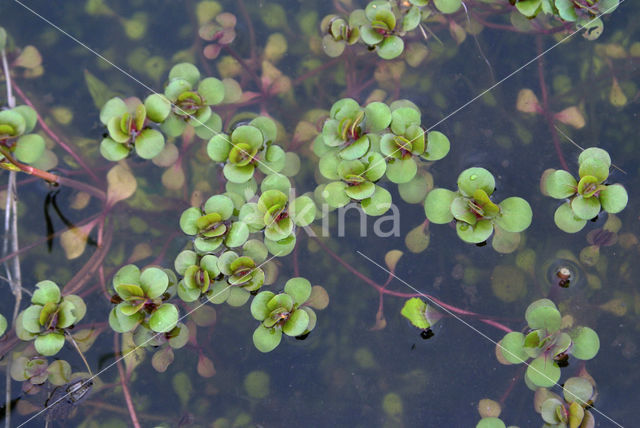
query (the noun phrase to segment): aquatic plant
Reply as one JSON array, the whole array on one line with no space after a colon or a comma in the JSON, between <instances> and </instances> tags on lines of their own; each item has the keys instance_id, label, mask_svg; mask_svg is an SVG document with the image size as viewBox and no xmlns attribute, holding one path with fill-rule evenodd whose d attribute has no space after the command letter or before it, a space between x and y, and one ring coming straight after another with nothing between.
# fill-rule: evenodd
<instances>
[{"instance_id":1,"label":"aquatic plant","mask_svg":"<svg viewBox=\"0 0 640 428\"><path fill-rule=\"evenodd\" d=\"M588 148L581 153L578 159L579 167L579 182L570 173L564 170L549 169L544 172L541 179L541 188L547 196L567 201L557 208L554 215L554 220L559 229L569 233L575 233L583 229L587 222L599 215L602 210L612 214L620 212L626 207L628 200L628 195L624 187L619 184L604 184L609 176L611 161L609 154L605 150L598 148Z\"/></svg>"},{"instance_id":2,"label":"aquatic plant","mask_svg":"<svg viewBox=\"0 0 640 428\"><path fill-rule=\"evenodd\" d=\"M406 300L401 310L401 315L407 319L415 327L421 330L421 336L426 339L430 337L434 334L431 328L441 319L442 315L430 305L419 298L415 297Z\"/></svg>"},{"instance_id":3,"label":"aquatic plant","mask_svg":"<svg viewBox=\"0 0 640 428\"><path fill-rule=\"evenodd\" d=\"M344 52L346 45L353 45L360 41L367 46L369 50L374 51L384 60L391 60L401 55L405 50L405 44L404 40L407 35L417 30L421 23L435 13L452 14L459 10L462 4L461 0L437 0L433 2L434 8L430 7L429 2L424 0L411 0L407 1L393 0L373 0L368 3L364 9L355 9L349 13L348 17L332 14L325 16L319 25L323 36L322 45L326 54L332 57L340 56ZM423 35L425 30L421 27Z\"/></svg>"},{"instance_id":4,"label":"aquatic plant","mask_svg":"<svg viewBox=\"0 0 640 428\"><path fill-rule=\"evenodd\" d=\"M57 284L48 280L37 282L36 289L31 298L31 305L19 314L16 320L16 333L21 340L35 340L34 344L37 351L43 356L52 356L58 353L65 343L65 332L86 315L86 305L81 297L71 294L63 296Z\"/></svg>"},{"instance_id":5,"label":"aquatic plant","mask_svg":"<svg viewBox=\"0 0 640 428\"><path fill-rule=\"evenodd\" d=\"M366 213L374 216L383 214L391 206L391 193L375 183L385 176L392 182L402 184L410 182L418 173L418 161L423 160L434 161L444 158L450 149L450 142L445 135L437 131L425 132L421 127L421 114L416 105L407 100L398 100L388 106L381 102L373 102L361 107L354 99L346 98L334 103L322 128L322 133L314 142L314 152L320 156L319 171L326 178L333 181L321 187L321 193L325 202L332 208L338 208L346 205L352 201L359 202Z\"/></svg>"},{"instance_id":6,"label":"aquatic plant","mask_svg":"<svg viewBox=\"0 0 640 428\"><path fill-rule=\"evenodd\" d=\"M313 308L319 309L323 307L313 304L314 292L318 294L323 292L322 288L312 287L309 281L302 277L290 278L286 283L282 293L276 294L270 291L263 291L257 294L251 305L251 315L261 323L254 332L253 341L256 348L262 352L270 352L280 344L283 332L288 336L301 338L309 334L316 327L317 317Z\"/></svg>"},{"instance_id":7,"label":"aquatic plant","mask_svg":"<svg viewBox=\"0 0 640 428\"><path fill-rule=\"evenodd\" d=\"M171 297L167 290L170 285L175 287L175 275L171 272L155 267L149 267L141 270L131 263L119 269L113 277L113 287L116 293L111 299L116 305L109 314L109 325L116 331L122 333L134 330L138 325L143 324L155 332L164 333L171 331L176 325L178 321L178 309L174 304L165 302Z\"/></svg>"},{"instance_id":8,"label":"aquatic plant","mask_svg":"<svg viewBox=\"0 0 640 428\"><path fill-rule=\"evenodd\" d=\"M456 45L479 35L484 27L505 27L487 18L498 13L493 2L464 5L460 0L374 0L361 9L349 10L354 2L335 2L336 11L320 22L315 10L300 10L295 17L277 3L248 11L238 2L239 21L215 2L203 1L195 5L193 35L185 25L175 37L194 42L166 59L134 41L146 36L147 11L124 19L101 0L90 0L85 7L87 14L118 19L128 40L126 66L152 79L160 91L138 99L127 84L104 83L88 70L83 75L106 132L98 149L103 157L119 164L108 169L91 157L98 152L97 139L76 137L71 110L38 99L38 114L24 92L19 95L27 105L15 107L10 100L0 114L0 145L5 170L28 172L51 183L76 190L66 206L80 217L99 207L75 226L63 214L49 193L45 205L48 243L58 236L47 210L53 207L66 227L59 240L68 260L80 258L88 246L93 252L79 269L58 268L38 259L33 266L33 276L65 278L63 291L49 280L37 284L30 304L13 323L18 340L8 336L5 350L17 346L10 360L12 376L31 397L49 392L44 403L49 415L56 414L55 399L72 407L88 393L93 381L72 371L66 360L50 361L67 341L81 356L104 331L116 331L113 350L120 373L120 384L133 425L140 427L128 385L141 379L133 372L149 352L153 369L165 373L180 348L194 355L193 362L200 377L212 377L216 371L202 333L208 338L220 317L228 336L248 341L242 317L252 323L254 348L264 353L274 350L286 335L302 340L317 326L316 311L328 306L328 291L298 275L306 274L299 258L325 268L329 285L337 284L333 265L345 267L379 294L379 306L370 330L388 329L383 302L389 296L405 300L400 313L427 339L442 322L441 310L476 318L488 325L509 331L494 318L441 303L429 296L390 289L402 251L392 250L385 257L389 278L380 284L336 252L334 243L314 238L318 219L330 223L332 210L354 203L368 216L380 216L392 208L392 192L411 205L424 202L426 217L404 237L408 249L416 254L429 247L429 223L455 222L458 235L465 242L481 244L492 236L496 251L531 250L520 234L531 224L532 209L523 198L513 197L494 203L495 179L488 170L476 166L460 173L457 191L432 187L451 144L447 136L424 125L450 107L449 83L433 70L446 70L457 51L436 35L448 31ZM529 331L507 333L498 357L512 363L532 361L524 381L531 385L550 385L570 356L586 360L596 356L599 337L589 327L574 327L569 316L562 317L550 299L532 303L526 315ZM590 148L580 158L579 182L552 170L543 181L551 197L570 182L569 206L582 214L597 201L599 209L618 213L628 201L623 187L606 183L611 159ZM518 109L581 128L585 123L576 98L567 109L553 115L549 110L544 82L541 76L542 104L526 89L518 98ZM543 420L557 426L586 418L589 397L581 392L582 402L547 399ZM601 276L606 264L598 259L600 249L615 242L619 228L609 215L610 223L586 236L589 245L579 256L585 266L597 265ZM25 48L11 57L4 70L8 90L20 87L9 81L11 74L29 78L43 72L37 51ZM388 424L402 424L404 394L415 394L419 388L410 381L403 391L385 392L381 407ZM87 311L81 298L98 290L109 296L114 307L94 324L78 326ZM538 3L544 13L550 6L561 18L574 12L582 25L608 5L602 0L588 7L579 3ZM191 378L182 370L172 381L185 413L207 397L209 390L195 400ZM255 370L245 379L251 401L269 397L268 377ZM56 162L37 169L53 143L67 151L60 172L47 172ZM568 29L563 23L540 19L527 31L542 35ZM6 225L17 211L14 174L7 187ZM523 285L496 294L506 303L524 297L528 289ZM614 106L635 87L621 78ZM363 367L376 367L376 360L359 352L354 359ZM252 23L253 17L272 34L257 40ZM636 50L626 46L625 55L608 53L604 60L636 57ZM70 148L47 124L69 131ZM484 416L480 426L502 426L497 416ZM117 240L133 234L146 238L130 246ZM20 254L16 229L14 251L3 255L6 263ZM408 73L405 66L416 67L424 60L434 62L417 73ZM9 276L18 309L22 288ZM510 29L521 31L523 19L514 12ZM560 285L577 283L575 274L564 278L555 273ZM517 118L511 118L524 142L527 132ZM342 321L351 321L357 307L347 300L349 310ZM455 256L460 265L475 269L464 254ZM315 191L296 195L294 186L310 186ZM32 133L38 120L48 140ZM530 0L515 2L518 9L534 8ZM596 35L598 20L591 20L586 30ZM252 419L243 408L237 426ZM496 141L504 146L517 142L499 135ZM5 56L6 36L0 28L0 46ZM400 97L407 96L428 106L428 110ZM231 421L235 413L224 409L225 421ZM283 284L282 276L291 271L294 277ZM308 142L317 158L308 160ZM0 316L0 334L9 322ZM173 259L173 271L160 266ZM160 179L153 165L164 168ZM32 204L32 193L20 203ZM86 285L96 275L95 289ZM575 83L587 80L576 72ZM488 110L496 102L487 95ZM71 180L73 173L89 180ZM325 60L322 49L335 59ZM464 271L463 281L474 275ZM189 423L190 413L179 424Z\"/></svg>"},{"instance_id":9,"label":"aquatic plant","mask_svg":"<svg viewBox=\"0 0 640 428\"><path fill-rule=\"evenodd\" d=\"M517 364L532 360L527 364L526 379L534 388L541 387L551 387L559 381L561 374L560 368L567 365L570 356L580 360L591 360L598 352L600 345L597 333L589 327L579 326L573 326L573 318L569 316L562 317L554 303L548 299L540 299L530 304L524 314L529 328L526 334L515 332L507 333L498 344L498 352L502 358L501 362L508 364Z\"/></svg>"},{"instance_id":10,"label":"aquatic plant","mask_svg":"<svg viewBox=\"0 0 640 428\"><path fill-rule=\"evenodd\" d=\"M495 229L512 234L522 232L530 225L532 217L532 210L528 203L520 197L510 197L497 204L492 201L490 197L495 189L495 179L489 171L483 168L474 167L464 170L458 177L458 191L453 191L442 188L433 189L428 193L424 203L425 214L430 221L437 224L449 223L455 219L457 235L464 241L471 243L481 243L485 241L491 236ZM495 239L505 239L506 234L494 236L493 243L494 247L501 244Z\"/></svg>"}]
</instances>

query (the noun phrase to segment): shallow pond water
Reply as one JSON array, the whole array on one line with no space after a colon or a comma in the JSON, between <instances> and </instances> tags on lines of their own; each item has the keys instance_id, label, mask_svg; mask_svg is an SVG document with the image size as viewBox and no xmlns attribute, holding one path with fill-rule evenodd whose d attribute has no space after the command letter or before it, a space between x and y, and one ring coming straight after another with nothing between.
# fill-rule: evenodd
<instances>
[{"instance_id":1,"label":"shallow pond water","mask_svg":"<svg viewBox=\"0 0 640 428\"><path fill-rule=\"evenodd\" d=\"M18 175L20 256L23 288L33 292L35 283L50 278L62 287L70 281L87 306L87 315L75 328L97 336L85 354L94 375L92 391L61 418L49 422L54 426L113 427L132 426L132 413L140 426L393 426L474 427L479 420L478 402L485 397L501 402L504 423L522 428L544 425L534 409L532 392L524 382L524 365L501 365L495 357L495 345L505 334L502 328L525 331L524 311L532 301L548 296L578 323L595 329L601 341L597 357L585 362L572 358L559 383L585 369L594 378L598 394L594 404L595 426L634 426L640 375L638 368L640 299L637 289L639 152L637 148L640 45L639 6L628 0L604 18L604 33L592 42L578 33L568 39L560 21L536 17L537 32L515 32L514 8L506 1L465 1L458 13L425 19L421 30L411 34L412 43L428 48L425 60L409 66L404 56L387 62L357 43L335 60L323 53L319 21L327 14L366 6L362 1L218 1L219 10L236 16L235 37L214 60L202 53L208 43L198 36L200 14L213 2L179 1L93 1L54 3L44 1L4 2L0 23L11 37L10 47L35 46L42 56L43 73L15 66L14 83L19 88L18 105L28 98L51 129L87 166L45 136L58 161L52 172L105 190L105 177L114 164L101 157L98 147L106 132L96 102L115 96L145 98L151 91L163 92L171 65L191 60L205 76L235 78L246 98L215 107L225 130L258 114L269 115L279 124L278 144L300 156L300 172L290 179L298 195L313 191L322 179L312 145L333 103L348 95L364 105L367 99L409 99L421 109L422 127L446 133L452 148L444 159L418 166L437 187L454 189L459 172L474 165L490 170L496 178L496 199L523 196L532 206L533 221L511 253L501 254L488 245L469 245L458 239L454 225L428 224L429 246L417 254L408 249L404 237L425 222L423 199L411 204L387 178L378 183L390 191L394 205L387 217L361 216L355 209L316 220L315 238L300 226L293 254L268 261L266 289L280 293L287 278L302 276L326 289L331 303L317 314L317 326L303 341L287 336L273 352L259 353L251 339L257 323L246 306L176 303L191 335L185 347L173 350L172 363L163 368L161 346L138 349L121 361L120 350L134 347L108 325L113 274L126 263L174 268L174 258L192 242L179 228L180 215L191 203L225 191L221 166L207 158L207 139L170 138L181 154L176 164L157 165L134 156L125 161L137 179L136 193L104 212L104 203L94 196L82 205L76 189L64 185L54 190L25 174ZM579 150L567 137L583 147L606 148L614 164L608 181L623 184L630 196L613 243L594 234L612 217L603 213L576 234L562 233L553 223L558 201L540 194L540 177L545 169L567 167L577 174ZM56 385L11 381L11 426L43 426L47 414L40 412ZM407 297L424 293L460 312L444 313L428 340L399 313ZM7 285L0 309L10 323L2 345L4 374L20 352L34 356L30 342L16 342L11 320L14 301ZM86 248L73 260L59 235L71 225L83 225L105 214L104 228L91 228ZM549 110L537 115L519 112L515 106L521 89L531 89ZM69 340L54 359L65 359L78 379L88 371ZM554 268L565 259L575 271L571 288L554 286ZM554 115L576 105L585 126L562 125ZM390 278L384 256L394 249L404 252ZM594 242L602 243L597 261L579 253ZM3 204L8 180L7 171L2 174ZM24 293L21 311L31 298Z\"/></svg>"}]
</instances>

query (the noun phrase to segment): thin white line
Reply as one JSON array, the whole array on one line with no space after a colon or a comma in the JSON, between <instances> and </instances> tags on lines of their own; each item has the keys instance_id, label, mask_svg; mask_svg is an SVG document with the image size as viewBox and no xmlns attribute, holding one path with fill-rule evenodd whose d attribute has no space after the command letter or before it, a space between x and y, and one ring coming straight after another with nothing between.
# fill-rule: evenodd
<instances>
[{"instance_id":1,"label":"thin white line","mask_svg":"<svg viewBox=\"0 0 640 428\"><path fill-rule=\"evenodd\" d=\"M24 4L19 0L13 0L20 5L60 32L98 57L125 75L152 93L161 96L169 101L166 96L157 92L122 68L115 64L93 49L72 35L68 33L55 24ZM204 123L175 104L171 103L172 106L195 122L212 132L216 136L223 135L225 140L232 146L238 149L245 154L250 155L248 152L240 148L229 139L224 133L213 130ZM253 159L258 163L274 173L279 173L257 158Z\"/></svg>"},{"instance_id":2,"label":"thin white line","mask_svg":"<svg viewBox=\"0 0 640 428\"><path fill-rule=\"evenodd\" d=\"M117 359L94 375L85 380L85 383L92 380L124 359L129 355L145 345L152 340L164 333L156 333L145 341ZM41 410L37 413L33 415L27 420L17 427L20 428L41 414L49 410L61 401L72 394L69 392L56 401ZM203 306L209 302L210 298L207 295L206 300L179 318L177 322L179 322ZM276 257L281 253L277 253L262 263L251 270L247 275L263 266ZM211 297L211 299L221 294L227 290L234 287L230 285Z\"/></svg>"},{"instance_id":3,"label":"thin white line","mask_svg":"<svg viewBox=\"0 0 640 428\"><path fill-rule=\"evenodd\" d=\"M536 61L561 44L575 35L586 27L586 25L580 27L556 43L521 66L488 88L483 91L478 95L468 101L425 130L420 136L415 137L408 142L411 143L421 137L426 135L432 129L459 112L513 76L532 63ZM358 176L362 177L367 172L382 162L384 162L394 154L401 150L401 147L392 152L389 156L385 156L380 160L370 166ZM621 5L626 0L620 0L620 2L603 12L594 19L599 19L604 15Z\"/></svg>"},{"instance_id":4,"label":"thin white line","mask_svg":"<svg viewBox=\"0 0 640 428\"><path fill-rule=\"evenodd\" d=\"M517 356L484 333L476 328L454 313L441 305L411 285L364 254L360 251L356 250L357 253L370 262L391 276L398 280L406 286L423 297L431 303L439 308L487 340L501 349L501 351L506 352L512 356L518 358ZM623 426L593 406L590 410L592 410L601 415L619 427L623 428ZM526 362L524 362L525 365L535 371L540 375L549 380L551 380L548 376ZM564 390L562 386L555 382L555 385L559 386Z\"/></svg>"}]
</instances>

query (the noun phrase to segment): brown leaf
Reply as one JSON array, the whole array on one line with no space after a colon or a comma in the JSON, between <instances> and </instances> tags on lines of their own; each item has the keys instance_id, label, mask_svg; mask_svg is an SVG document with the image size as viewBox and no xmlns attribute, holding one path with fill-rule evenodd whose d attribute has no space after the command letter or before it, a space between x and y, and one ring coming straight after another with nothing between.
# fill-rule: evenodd
<instances>
[{"instance_id":1,"label":"brown leaf","mask_svg":"<svg viewBox=\"0 0 640 428\"><path fill-rule=\"evenodd\" d=\"M126 166L125 162L115 166L108 172L107 177L108 186L107 193L107 205L111 206L120 201L129 198L136 191L137 185L136 179Z\"/></svg>"}]
</instances>

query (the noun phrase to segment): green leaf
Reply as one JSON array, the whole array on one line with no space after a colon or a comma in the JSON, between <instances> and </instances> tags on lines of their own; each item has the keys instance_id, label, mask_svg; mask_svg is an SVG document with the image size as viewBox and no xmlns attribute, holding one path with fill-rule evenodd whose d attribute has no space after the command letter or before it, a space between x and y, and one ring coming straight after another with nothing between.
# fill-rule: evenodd
<instances>
[{"instance_id":1,"label":"green leaf","mask_svg":"<svg viewBox=\"0 0 640 428\"><path fill-rule=\"evenodd\" d=\"M207 213L217 213L221 215L222 220L226 220L230 218L233 214L234 206L233 202L228 196L224 195L214 195L207 199L204 205L204 211Z\"/></svg>"},{"instance_id":2,"label":"green leaf","mask_svg":"<svg viewBox=\"0 0 640 428\"><path fill-rule=\"evenodd\" d=\"M377 52L380 58L387 60L393 59L401 55L404 49L404 44L403 40L399 36L392 35L387 37L379 44Z\"/></svg>"},{"instance_id":3,"label":"green leaf","mask_svg":"<svg viewBox=\"0 0 640 428\"><path fill-rule=\"evenodd\" d=\"M249 124L257 128L262 132L263 136L263 141L266 143L275 142L277 135L277 127L274 121L268 117L262 116L258 116L252 120Z\"/></svg>"},{"instance_id":4,"label":"green leaf","mask_svg":"<svg viewBox=\"0 0 640 428\"><path fill-rule=\"evenodd\" d=\"M560 420L558 412L564 412L564 403L557 398L551 396L542 403L540 410L541 415L544 421L554 426L558 426L560 424L566 426L566 421Z\"/></svg>"},{"instance_id":5,"label":"green leaf","mask_svg":"<svg viewBox=\"0 0 640 428\"><path fill-rule=\"evenodd\" d=\"M586 379L582 377L571 377L563 384L563 395L567 403L576 402L582 406L586 406L587 403L593 396L594 389L592 384Z\"/></svg>"},{"instance_id":6,"label":"green leaf","mask_svg":"<svg viewBox=\"0 0 640 428\"><path fill-rule=\"evenodd\" d=\"M109 324L113 330L117 332L122 333L128 332L132 330L144 319L144 315L140 312L138 312L130 316L125 315L117 308L119 307L114 307L111 311L109 315Z\"/></svg>"},{"instance_id":7,"label":"green leaf","mask_svg":"<svg viewBox=\"0 0 640 428\"><path fill-rule=\"evenodd\" d=\"M338 208L346 205L351 202L351 198L346 194L347 184L341 181L336 181L330 183L325 186L322 192L322 196L328 205L332 208Z\"/></svg>"},{"instance_id":8,"label":"green leaf","mask_svg":"<svg viewBox=\"0 0 640 428\"><path fill-rule=\"evenodd\" d=\"M163 134L154 129L145 129L135 138L135 149L137 154L144 159L150 159L156 156L163 150L165 142Z\"/></svg>"},{"instance_id":9,"label":"green leaf","mask_svg":"<svg viewBox=\"0 0 640 428\"><path fill-rule=\"evenodd\" d=\"M385 103L379 102L370 102L365 108L365 124L367 132L376 133L381 131L387 128L391 121L391 111Z\"/></svg>"},{"instance_id":10,"label":"green leaf","mask_svg":"<svg viewBox=\"0 0 640 428\"><path fill-rule=\"evenodd\" d=\"M564 170L554 170L554 171L543 177L542 184L548 195L556 199L564 199L569 197L576 193L577 182L571 174Z\"/></svg>"},{"instance_id":11,"label":"green leaf","mask_svg":"<svg viewBox=\"0 0 640 428\"><path fill-rule=\"evenodd\" d=\"M568 201L557 208L554 215L554 221L559 228L564 231L568 233L575 233L583 229L586 224L586 220L576 217Z\"/></svg>"},{"instance_id":12,"label":"green leaf","mask_svg":"<svg viewBox=\"0 0 640 428\"><path fill-rule=\"evenodd\" d=\"M448 153L450 149L450 142L448 138L442 133L438 131L430 131L427 135L427 143L426 148L422 156L425 160L434 161L439 160L445 157Z\"/></svg>"},{"instance_id":13,"label":"green leaf","mask_svg":"<svg viewBox=\"0 0 640 428\"><path fill-rule=\"evenodd\" d=\"M451 222L454 218L451 212L450 207L453 201L457 196L457 194L447 189L437 188L432 190L428 193L424 203L425 216L433 223L438 224L445 224Z\"/></svg>"},{"instance_id":14,"label":"green leaf","mask_svg":"<svg viewBox=\"0 0 640 428\"><path fill-rule=\"evenodd\" d=\"M116 162L123 159L127 157L131 151L132 148L127 145L117 142L110 138L106 137L101 141L100 148L100 154L106 159L110 161Z\"/></svg>"},{"instance_id":15,"label":"green leaf","mask_svg":"<svg viewBox=\"0 0 640 428\"><path fill-rule=\"evenodd\" d=\"M456 222L456 230L459 237L464 241L470 243L481 243L487 240L491 235L493 231L493 226L490 220L480 220L473 226L470 225L464 222Z\"/></svg>"},{"instance_id":16,"label":"green leaf","mask_svg":"<svg viewBox=\"0 0 640 428\"><path fill-rule=\"evenodd\" d=\"M416 161L412 158L405 159L394 159L387 164L386 175L391 182L400 184L409 182L415 177L418 167Z\"/></svg>"},{"instance_id":17,"label":"green leaf","mask_svg":"<svg viewBox=\"0 0 640 428\"><path fill-rule=\"evenodd\" d=\"M492 174L487 169L476 167L465 169L459 176L457 182L459 190L466 196L470 197L474 195L475 191L479 189L483 190L489 196L494 192L495 186L495 180Z\"/></svg>"},{"instance_id":18,"label":"green leaf","mask_svg":"<svg viewBox=\"0 0 640 428\"><path fill-rule=\"evenodd\" d=\"M599 350L600 344L597 333L589 327L577 327L569 333L573 341L573 345L570 349L570 353L576 358L583 360L589 360L595 357Z\"/></svg>"},{"instance_id":19,"label":"green leaf","mask_svg":"<svg viewBox=\"0 0 640 428\"><path fill-rule=\"evenodd\" d=\"M218 162L223 162L227 161L229 153L232 147L230 141L229 137L225 134L218 134L211 138L211 139L207 145L207 154L213 161Z\"/></svg>"},{"instance_id":20,"label":"green leaf","mask_svg":"<svg viewBox=\"0 0 640 428\"><path fill-rule=\"evenodd\" d=\"M152 330L159 333L165 333L171 331L176 325L178 321L178 309L172 303L164 303L154 311L149 319L149 325Z\"/></svg>"},{"instance_id":21,"label":"green leaf","mask_svg":"<svg viewBox=\"0 0 640 428\"><path fill-rule=\"evenodd\" d=\"M561 315L553 302L548 299L539 299L529 305L525 313L525 317L530 328L533 329L545 329L547 332L552 333L558 330L561 325Z\"/></svg>"},{"instance_id":22,"label":"green leaf","mask_svg":"<svg viewBox=\"0 0 640 428\"><path fill-rule=\"evenodd\" d=\"M295 247L296 239L295 234L291 234L291 235L284 239L278 241L274 241L267 238L264 239L264 243L267 248L271 254L277 257L283 257L291 253Z\"/></svg>"},{"instance_id":23,"label":"green leaf","mask_svg":"<svg viewBox=\"0 0 640 428\"><path fill-rule=\"evenodd\" d=\"M460 8L462 4L462 0L434 0L434 4L439 11L445 14L451 14L456 12Z\"/></svg>"},{"instance_id":24,"label":"green leaf","mask_svg":"<svg viewBox=\"0 0 640 428\"><path fill-rule=\"evenodd\" d=\"M500 342L501 347L500 348L502 355L506 360L513 364L519 364L528 360L528 355L524 348L524 335L519 332L511 332L506 334Z\"/></svg>"},{"instance_id":25,"label":"green leaf","mask_svg":"<svg viewBox=\"0 0 640 428\"><path fill-rule=\"evenodd\" d=\"M500 214L495 219L495 224L508 232L520 232L528 228L532 220L532 211L530 206L526 200L518 197L510 197L498 204L500 208Z\"/></svg>"},{"instance_id":26,"label":"green leaf","mask_svg":"<svg viewBox=\"0 0 640 428\"><path fill-rule=\"evenodd\" d=\"M228 298L227 297L226 303L233 307L239 307L244 305L248 301L251 296L249 292L246 289L237 287L231 287Z\"/></svg>"},{"instance_id":27,"label":"green leaf","mask_svg":"<svg viewBox=\"0 0 640 428\"><path fill-rule=\"evenodd\" d=\"M527 368L526 375L530 382L539 387L543 387L548 388L554 386L559 380L561 375L561 371L556 362L549 357L544 355L541 355L532 361Z\"/></svg>"},{"instance_id":28,"label":"green leaf","mask_svg":"<svg viewBox=\"0 0 640 428\"><path fill-rule=\"evenodd\" d=\"M232 224L228 232L224 242L227 247L232 248L238 247L243 245L247 241L250 232L248 227L245 223L241 221L237 221Z\"/></svg>"},{"instance_id":29,"label":"green leaf","mask_svg":"<svg viewBox=\"0 0 640 428\"><path fill-rule=\"evenodd\" d=\"M555 0L555 6L558 11L558 15L564 20L570 22L575 22L578 18L575 8L574 3L570 0Z\"/></svg>"},{"instance_id":30,"label":"green leaf","mask_svg":"<svg viewBox=\"0 0 640 428\"><path fill-rule=\"evenodd\" d=\"M300 335L304 333L307 329L310 319L309 315L306 311L302 310L294 310L285 323L282 328L282 331L289 336L295 337Z\"/></svg>"},{"instance_id":31,"label":"green leaf","mask_svg":"<svg viewBox=\"0 0 640 428\"><path fill-rule=\"evenodd\" d=\"M40 315L43 309L43 306L37 305L32 305L25 310L21 313L22 319L22 326L27 332L35 334L40 332L41 328L40 319Z\"/></svg>"},{"instance_id":32,"label":"green leaf","mask_svg":"<svg viewBox=\"0 0 640 428\"><path fill-rule=\"evenodd\" d=\"M65 341L64 334L56 332L52 332L47 334L39 336L35 339L35 348L38 353L44 356L52 356L58 353L62 348Z\"/></svg>"},{"instance_id":33,"label":"green leaf","mask_svg":"<svg viewBox=\"0 0 640 428\"><path fill-rule=\"evenodd\" d=\"M297 198L290 204L289 209L289 214L297 226L303 227L308 225L312 223L315 218L316 212L316 207L313 201L310 197L306 196L302 196Z\"/></svg>"},{"instance_id":34,"label":"green leaf","mask_svg":"<svg viewBox=\"0 0 640 428\"><path fill-rule=\"evenodd\" d=\"M401 315L408 319L412 325L420 329L428 329L431 325L427 320L425 316L425 312L427 308L427 304L419 298L414 297L407 300L404 304L401 310Z\"/></svg>"},{"instance_id":35,"label":"green leaf","mask_svg":"<svg viewBox=\"0 0 640 428\"><path fill-rule=\"evenodd\" d=\"M521 0L516 3L516 7L518 11L527 17L531 18L536 16L540 12L542 0Z\"/></svg>"},{"instance_id":36,"label":"green leaf","mask_svg":"<svg viewBox=\"0 0 640 428\"><path fill-rule=\"evenodd\" d=\"M170 101L164 96L160 94L152 94L145 99L144 104L149 119L157 123L163 122L169 115L171 111L172 106Z\"/></svg>"},{"instance_id":37,"label":"green leaf","mask_svg":"<svg viewBox=\"0 0 640 428\"><path fill-rule=\"evenodd\" d=\"M267 303L276 295L269 291L262 291L256 295L251 304L250 310L253 317L258 321L262 321L268 317L271 311L267 306Z\"/></svg>"},{"instance_id":38,"label":"green leaf","mask_svg":"<svg viewBox=\"0 0 640 428\"><path fill-rule=\"evenodd\" d=\"M114 276L113 281L114 288L122 284L138 284L140 279L140 271L138 267L132 264L124 266L118 270Z\"/></svg>"},{"instance_id":39,"label":"green leaf","mask_svg":"<svg viewBox=\"0 0 640 428\"><path fill-rule=\"evenodd\" d=\"M475 428L506 428L506 426L502 420L501 420L497 417L483 417L478 423Z\"/></svg>"},{"instance_id":40,"label":"green leaf","mask_svg":"<svg viewBox=\"0 0 640 428\"><path fill-rule=\"evenodd\" d=\"M223 83L219 79L211 77L207 77L201 81L198 87L197 92L203 97L206 104L209 105L215 105L220 103L224 99L225 89Z\"/></svg>"},{"instance_id":41,"label":"green leaf","mask_svg":"<svg viewBox=\"0 0 640 428\"><path fill-rule=\"evenodd\" d=\"M194 251L188 250L184 250L178 254L174 261L174 268L179 275L184 275L185 271L191 266L196 265L197 261L197 255Z\"/></svg>"},{"instance_id":42,"label":"green leaf","mask_svg":"<svg viewBox=\"0 0 640 428\"><path fill-rule=\"evenodd\" d=\"M287 281L284 288L284 292L289 295L293 298L296 305L300 305L307 301L311 294L312 289L311 284L307 279L300 277L295 277L297 278L292 278Z\"/></svg>"},{"instance_id":43,"label":"green leaf","mask_svg":"<svg viewBox=\"0 0 640 428\"><path fill-rule=\"evenodd\" d=\"M226 164L223 169L224 176L228 180L235 183L244 183L250 180L253 176L255 168L253 164L250 164L242 166L238 166L231 164Z\"/></svg>"},{"instance_id":44,"label":"green leaf","mask_svg":"<svg viewBox=\"0 0 640 428\"><path fill-rule=\"evenodd\" d=\"M421 19L421 13L418 7L412 6L403 18L402 23L402 30L406 32L414 30L419 24Z\"/></svg>"},{"instance_id":45,"label":"green leaf","mask_svg":"<svg viewBox=\"0 0 640 428\"><path fill-rule=\"evenodd\" d=\"M42 305L43 306L49 302L57 304L60 300L61 296L59 287L52 281L48 280L44 280L37 283L36 288L30 301L34 304Z\"/></svg>"},{"instance_id":46,"label":"green leaf","mask_svg":"<svg viewBox=\"0 0 640 428\"><path fill-rule=\"evenodd\" d=\"M579 177L592 176L596 177L599 182L602 182L608 178L610 165L606 161L599 157L595 156L591 156L586 158L580 163L579 172Z\"/></svg>"},{"instance_id":47,"label":"green leaf","mask_svg":"<svg viewBox=\"0 0 640 428\"><path fill-rule=\"evenodd\" d=\"M590 198L586 198L581 195L578 195L572 199L570 205L575 217L585 220L590 220L598 215L601 209L600 201L596 198L592 197Z\"/></svg>"},{"instance_id":48,"label":"green leaf","mask_svg":"<svg viewBox=\"0 0 640 428\"><path fill-rule=\"evenodd\" d=\"M378 44L384 40L384 36L376 31L370 26L363 26L360 30L360 37L363 42L368 45L373 46Z\"/></svg>"},{"instance_id":49,"label":"green leaf","mask_svg":"<svg viewBox=\"0 0 640 428\"><path fill-rule=\"evenodd\" d=\"M599 195L599 199L603 209L607 212L612 214L620 212L626 207L628 200L628 196L627 192L623 186L619 184L612 184L614 185L609 185L600 191Z\"/></svg>"},{"instance_id":50,"label":"green leaf","mask_svg":"<svg viewBox=\"0 0 640 428\"><path fill-rule=\"evenodd\" d=\"M30 164L36 162L41 157L45 150L45 141L39 134L28 134L20 137L16 143L14 155L21 162Z\"/></svg>"},{"instance_id":51,"label":"green leaf","mask_svg":"<svg viewBox=\"0 0 640 428\"><path fill-rule=\"evenodd\" d=\"M375 191L373 195L369 198L365 199L361 202L361 206L365 213L372 216L378 216L383 214L388 211L391 206L392 200L391 194L385 189L375 184Z\"/></svg>"},{"instance_id":52,"label":"green leaf","mask_svg":"<svg viewBox=\"0 0 640 428\"><path fill-rule=\"evenodd\" d=\"M6 331L8 324L7 320L1 313L0 316L0 337L2 337Z\"/></svg>"},{"instance_id":53,"label":"green leaf","mask_svg":"<svg viewBox=\"0 0 640 428\"><path fill-rule=\"evenodd\" d=\"M154 267L150 267L141 272L140 279L140 285L147 297L153 299L161 296L167 289L169 282L168 276L162 269Z\"/></svg>"},{"instance_id":54,"label":"green leaf","mask_svg":"<svg viewBox=\"0 0 640 428\"><path fill-rule=\"evenodd\" d=\"M282 336L282 330L274 328L270 328L268 329L261 325L253 332L253 342L256 348L260 351L264 353L270 352L278 346L281 340Z\"/></svg>"},{"instance_id":55,"label":"green leaf","mask_svg":"<svg viewBox=\"0 0 640 428\"><path fill-rule=\"evenodd\" d=\"M174 65L169 72L169 81L176 79L181 79L186 81L190 83L191 87L195 87L195 86L200 79L200 73L196 66L189 63L184 62Z\"/></svg>"}]
</instances>

